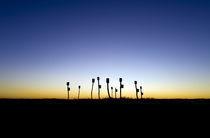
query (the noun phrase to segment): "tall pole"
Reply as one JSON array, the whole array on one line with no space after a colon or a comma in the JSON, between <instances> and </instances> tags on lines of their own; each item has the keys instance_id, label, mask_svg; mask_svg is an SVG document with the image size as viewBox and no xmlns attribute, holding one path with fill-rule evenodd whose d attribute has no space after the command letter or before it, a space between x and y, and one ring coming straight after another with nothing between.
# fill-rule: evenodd
<instances>
[{"instance_id":1,"label":"tall pole","mask_svg":"<svg viewBox=\"0 0 210 138\"><path fill-rule=\"evenodd\" d=\"M136 97L138 101L138 95L139 89L137 87L137 81L134 81L135 86L136 90Z\"/></svg>"},{"instance_id":2,"label":"tall pole","mask_svg":"<svg viewBox=\"0 0 210 138\"><path fill-rule=\"evenodd\" d=\"M81 86L79 84L78 89L78 99L79 101L80 94L80 90Z\"/></svg>"},{"instance_id":3,"label":"tall pole","mask_svg":"<svg viewBox=\"0 0 210 138\"><path fill-rule=\"evenodd\" d=\"M92 79L92 84L91 95L91 99L93 99L93 86L94 88L95 79Z\"/></svg>"},{"instance_id":4,"label":"tall pole","mask_svg":"<svg viewBox=\"0 0 210 138\"><path fill-rule=\"evenodd\" d=\"M98 97L100 100L100 92L101 86L99 80L100 82L100 77L97 77L98 83Z\"/></svg>"},{"instance_id":5,"label":"tall pole","mask_svg":"<svg viewBox=\"0 0 210 138\"><path fill-rule=\"evenodd\" d=\"M109 98L111 99L110 93L109 90L109 78L106 79L107 86L107 90Z\"/></svg>"},{"instance_id":6,"label":"tall pole","mask_svg":"<svg viewBox=\"0 0 210 138\"><path fill-rule=\"evenodd\" d=\"M122 88L124 88L124 85L122 83L122 78L119 78L120 84L120 100L122 97Z\"/></svg>"},{"instance_id":7,"label":"tall pole","mask_svg":"<svg viewBox=\"0 0 210 138\"><path fill-rule=\"evenodd\" d=\"M67 100L69 100L69 98L70 86L69 88L70 83L68 82L66 83L67 87L67 96L68 94Z\"/></svg>"}]
</instances>

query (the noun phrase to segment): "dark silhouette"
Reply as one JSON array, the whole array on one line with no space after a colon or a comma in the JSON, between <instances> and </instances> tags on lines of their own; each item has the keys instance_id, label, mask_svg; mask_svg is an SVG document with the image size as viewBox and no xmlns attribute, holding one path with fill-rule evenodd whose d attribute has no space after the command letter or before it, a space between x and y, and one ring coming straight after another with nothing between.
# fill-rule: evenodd
<instances>
[{"instance_id":1,"label":"dark silhouette","mask_svg":"<svg viewBox=\"0 0 210 138\"><path fill-rule=\"evenodd\" d=\"M107 89L108 95L110 99L113 97L110 96L109 87L109 78L107 78L106 81L107 85Z\"/></svg>"},{"instance_id":2,"label":"dark silhouette","mask_svg":"<svg viewBox=\"0 0 210 138\"><path fill-rule=\"evenodd\" d=\"M124 85L122 83L122 78L119 78L120 84L120 100L122 97L122 88L124 88Z\"/></svg>"},{"instance_id":3,"label":"dark silhouette","mask_svg":"<svg viewBox=\"0 0 210 138\"><path fill-rule=\"evenodd\" d=\"M79 84L78 89L78 100L80 96L80 90L81 86Z\"/></svg>"},{"instance_id":4,"label":"dark silhouette","mask_svg":"<svg viewBox=\"0 0 210 138\"><path fill-rule=\"evenodd\" d=\"M141 100L143 95L142 87L143 86L140 86L141 94Z\"/></svg>"},{"instance_id":5,"label":"dark silhouette","mask_svg":"<svg viewBox=\"0 0 210 138\"><path fill-rule=\"evenodd\" d=\"M94 88L95 79L92 79L92 83L91 94L91 99L93 99L93 86Z\"/></svg>"},{"instance_id":6,"label":"dark silhouette","mask_svg":"<svg viewBox=\"0 0 210 138\"><path fill-rule=\"evenodd\" d=\"M138 90L137 85L137 81L134 81L135 86L136 90L136 98L138 99L139 88Z\"/></svg>"},{"instance_id":7,"label":"dark silhouette","mask_svg":"<svg viewBox=\"0 0 210 138\"><path fill-rule=\"evenodd\" d=\"M97 77L98 83L98 97L100 100L100 92L101 86L99 80L100 82L100 77Z\"/></svg>"},{"instance_id":8,"label":"dark silhouette","mask_svg":"<svg viewBox=\"0 0 210 138\"><path fill-rule=\"evenodd\" d=\"M115 100L117 97L117 93L118 91L115 87Z\"/></svg>"},{"instance_id":9,"label":"dark silhouette","mask_svg":"<svg viewBox=\"0 0 210 138\"><path fill-rule=\"evenodd\" d=\"M67 98L69 101L69 97L70 87L69 88L70 83L68 82L66 83L67 87L67 92L68 98Z\"/></svg>"},{"instance_id":10,"label":"dark silhouette","mask_svg":"<svg viewBox=\"0 0 210 138\"><path fill-rule=\"evenodd\" d=\"M111 96L113 99L113 87L111 87Z\"/></svg>"},{"instance_id":11,"label":"dark silhouette","mask_svg":"<svg viewBox=\"0 0 210 138\"><path fill-rule=\"evenodd\" d=\"M210 99L165 99L143 98L140 103L140 101L135 99L126 99L126 98L122 100L102 99L101 100L95 99L94 100L88 99L79 99L81 100L70 99L69 101L64 99L1 99L0 97L0 103L1 109L8 109L8 107L14 108L15 107L20 107L20 105L24 105L27 107L29 107L29 105L36 105L40 107L42 107L42 105L46 105L46 104L51 106L52 105L67 105L86 104L84 105L91 104L89 105L98 104L121 104L125 104L148 105L171 105L174 107L174 105L178 105L184 109L187 107L185 106L180 106L183 105L187 105L187 106L191 105L195 105L197 106L193 106L193 112L195 107L203 107L203 105L207 107L206 108L207 110L210 104ZM60 108L62 106L56 106ZM173 110L176 108L172 108L170 108ZM73 109L78 109L76 108L70 108ZM177 107L176 109L180 111ZM4 106L4 105L8 105L9 106ZM87 106L84 107L84 108L85 109ZM74 106L69 106L71 107L73 107ZM68 106L64 106L67 107L69 107ZM141 107L143 106L138 106ZM153 106L156 107L158 106Z\"/></svg>"}]
</instances>

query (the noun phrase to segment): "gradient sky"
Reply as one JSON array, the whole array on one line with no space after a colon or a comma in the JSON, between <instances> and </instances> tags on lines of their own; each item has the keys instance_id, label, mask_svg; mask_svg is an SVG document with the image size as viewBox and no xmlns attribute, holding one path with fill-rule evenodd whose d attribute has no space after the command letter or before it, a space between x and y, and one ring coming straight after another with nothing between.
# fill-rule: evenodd
<instances>
[{"instance_id":1,"label":"gradient sky","mask_svg":"<svg viewBox=\"0 0 210 138\"><path fill-rule=\"evenodd\" d=\"M70 96L76 98L78 85L81 85L81 98L90 98L91 83L91 79L100 76L102 85L102 93L103 97L107 97L105 82L105 78L109 76L111 86L119 88L119 77L123 77L123 83L126 87L123 91L123 96L130 97L135 97L135 89L133 81L137 80L139 84L143 86L145 97L156 98L210 98L210 0L99 0L0 0L0 98L66 98L66 81L70 81L72 90ZM95 87L94 96L97 96Z\"/></svg>"}]
</instances>

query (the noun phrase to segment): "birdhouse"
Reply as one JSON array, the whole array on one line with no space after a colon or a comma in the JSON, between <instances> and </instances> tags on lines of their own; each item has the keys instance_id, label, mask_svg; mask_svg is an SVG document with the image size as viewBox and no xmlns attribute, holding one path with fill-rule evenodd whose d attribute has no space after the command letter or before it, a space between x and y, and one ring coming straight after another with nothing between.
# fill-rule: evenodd
<instances>
[{"instance_id":1,"label":"birdhouse","mask_svg":"<svg viewBox=\"0 0 210 138\"><path fill-rule=\"evenodd\" d=\"M95 81L95 79L92 79L92 83L96 82Z\"/></svg>"},{"instance_id":2,"label":"birdhouse","mask_svg":"<svg viewBox=\"0 0 210 138\"><path fill-rule=\"evenodd\" d=\"M122 78L119 78L119 81L122 82Z\"/></svg>"},{"instance_id":3,"label":"birdhouse","mask_svg":"<svg viewBox=\"0 0 210 138\"><path fill-rule=\"evenodd\" d=\"M97 80L100 80L100 77L97 77Z\"/></svg>"},{"instance_id":4,"label":"birdhouse","mask_svg":"<svg viewBox=\"0 0 210 138\"><path fill-rule=\"evenodd\" d=\"M100 90L102 86L100 84L99 86Z\"/></svg>"},{"instance_id":5,"label":"birdhouse","mask_svg":"<svg viewBox=\"0 0 210 138\"><path fill-rule=\"evenodd\" d=\"M109 83L109 78L106 78L106 83Z\"/></svg>"},{"instance_id":6,"label":"birdhouse","mask_svg":"<svg viewBox=\"0 0 210 138\"><path fill-rule=\"evenodd\" d=\"M134 81L135 86L137 83L137 81Z\"/></svg>"},{"instance_id":7,"label":"birdhouse","mask_svg":"<svg viewBox=\"0 0 210 138\"><path fill-rule=\"evenodd\" d=\"M124 88L124 85L121 85L121 88Z\"/></svg>"},{"instance_id":8,"label":"birdhouse","mask_svg":"<svg viewBox=\"0 0 210 138\"><path fill-rule=\"evenodd\" d=\"M67 82L67 86L71 85L69 84L71 83Z\"/></svg>"}]
</instances>

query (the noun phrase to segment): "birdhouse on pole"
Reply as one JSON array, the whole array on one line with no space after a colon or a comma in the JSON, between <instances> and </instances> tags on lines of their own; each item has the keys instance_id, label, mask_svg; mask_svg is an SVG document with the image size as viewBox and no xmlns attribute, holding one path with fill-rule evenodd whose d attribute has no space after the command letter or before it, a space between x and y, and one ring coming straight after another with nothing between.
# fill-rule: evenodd
<instances>
[{"instance_id":1,"label":"birdhouse on pole","mask_svg":"<svg viewBox=\"0 0 210 138\"><path fill-rule=\"evenodd\" d=\"M111 98L111 96L109 90L109 78L106 78L107 88L107 90L109 98Z\"/></svg>"},{"instance_id":2,"label":"birdhouse on pole","mask_svg":"<svg viewBox=\"0 0 210 138\"><path fill-rule=\"evenodd\" d=\"M93 86L94 88L95 79L92 79L92 83L91 94L91 99L93 99Z\"/></svg>"},{"instance_id":3,"label":"birdhouse on pole","mask_svg":"<svg viewBox=\"0 0 210 138\"><path fill-rule=\"evenodd\" d=\"M141 94L141 100L143 95L142 87L143 86L140 86Z\"/></svg>"},{"instance_id":4,"label":"birdhouse on pole","mask_svg":"<svg viewBox=\"0 0 210 138\"><path fill-rule=\"evenodd\" d=\"M100 91L101 87L100 82L100 77L97 77L98 85L98 97L100 100Z\"/></svg>"},{"instance_id":5,"label":"birdhouse on pole","mask_svg":"<svg viewBox=\"0 0 210 138\"><path fill-rule=\"evenodd\" d=\"M111 96L113 99L113 87L111 87Z\"/></svg>"},{"instance_id":6,"label":"birdhouse on pole","mask_svg":"<svg viewBox=\"0 0 210 138\"><path fill-rule=\"evenodd\" d=\"M122 83L122 78L119 78L120 84L120 100L122 97L122 88L124 88L124 85Z\"/></svg>"},{"instance_id":7,"label":"birdhouse on pole","mask_svg":"<svg viewBox=\"0 0 210 138\"><path fill-rule=\"evenodd\" d=\"M115 100L117 97L117 93L118 91L115 87Z\"/></svg>"},{"instance_id":8,"label":"birdhouse on pole","mask_svg":"<svg viewBox=\"0 0 210 138\"><path fill-rule=\"evenodd\" d=\"M70 87L69 88L70 83L68 82L66 83L67 87L67 96L68 94L67 98L69 101L69 97Z\"/></svg>"},{"instance_id":9,"label":"birdhouse on pole","mask_svg":"<svg viewBox=\"0 0 210 138\"><path fill-rule=\"evenodd\" d=\"M138 99L139 88L138 90L137 86L137 81L134 81L136 92L136 98Z\"/></svg>"},{"instance_id":10,"label":"birdhouse on pole","mask_svg":"<svg viewBox=\"0 0 210 138\"><path fill-rule=\"evenodd\" d=\"M80 92L81 86L79 84L78 89L78 101L80 97Z\"/></svg>"}]
</instances>

